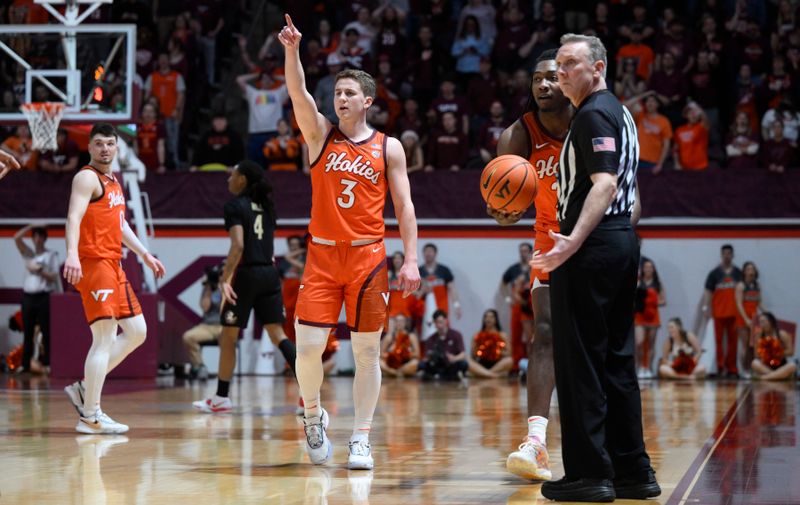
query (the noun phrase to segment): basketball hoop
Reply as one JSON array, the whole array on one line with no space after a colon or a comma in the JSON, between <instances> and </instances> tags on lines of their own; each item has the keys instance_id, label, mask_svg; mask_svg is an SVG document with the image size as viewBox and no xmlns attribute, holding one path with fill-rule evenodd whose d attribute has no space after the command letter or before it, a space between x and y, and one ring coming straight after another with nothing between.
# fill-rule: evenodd
<instances>
[{"instance_id":1,"label":"basketball hoop","mask_svg":"<svg viewBox=\"0 0 800 505\"><path fill-rule=\"evenodd\" d=\"M39 151L54 151L58 149L57 140L57 130L63 114L65 106L64 102L34 102L23 104L20 109L27 119L30 129L32 140L32 149Z\"/></svg>"}]
</instances>

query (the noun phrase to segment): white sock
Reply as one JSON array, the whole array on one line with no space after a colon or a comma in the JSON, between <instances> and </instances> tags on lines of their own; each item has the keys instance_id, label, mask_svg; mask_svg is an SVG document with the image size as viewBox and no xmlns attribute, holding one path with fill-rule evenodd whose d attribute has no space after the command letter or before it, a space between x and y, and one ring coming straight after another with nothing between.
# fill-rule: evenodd
<instances>
[{"instance_id":1,"label":"white sock","mask_svg":"<svg viewBox=\"0 0 800 505\"><path fill-rule=\"evenodd\" d=\"M542 444L546 444L546 431L548 423L548 419L540 416L532 416L528 418L528 437L537 441Z\"/></svg>"},{"instance_id":2,"label":"white sock","mask_svg":"<svg viewBox=\"0 0 800 505\"><path fill-rule=\"evenodd\" d=\"M100 407L100 396L105 379L111 351L114 342L117 329L117 322L113 319L98 320L90 326L93 338L92 345L85 360L84 377L84 403L82 411L85 417L95 414Z\"/></svg>"},{"instance_id":3,"label":"white sock","mask_svg":"<svg viewBox=\"0 0 800 505\"><path fill-rule=\"evenodd\" d=\"M118 321L119 326L123 328L123 333L117 335L110 351L109 361L106 374L110 373L117 366L132 352L144 342L146 336L147 328L144 316L140 314L134 317L123 319Z\"/></svg>"},{"instance_id":4,"label":"white sock","mask_svg":"<svg viewBox=\"0 0 800 505\"><path fill-rule=\"evenodd\" d=\"M353 385L353 398L355 406L355 413L353 433L353 438L362 435L368 438L374 413L380 392L381 382L381 373L379 361L380 353L380 331L375 332L351 332L351 343L355 360L355 375Z\"/></svg>"},{"instance_id":5,"label":"white sock","mask_svg":"<svg viewBox=\"0 0 800 505\"><path fill-rule=\"evenodd\" d=\"M319 328L300 324L295 322L296 336L296 356L295 373L303 398L306 418L321 416L322 411L320 401L320 390L324 376L324 372L321 359L325 348L330 330L326 328Z\"/></svg>"}]
</instances>

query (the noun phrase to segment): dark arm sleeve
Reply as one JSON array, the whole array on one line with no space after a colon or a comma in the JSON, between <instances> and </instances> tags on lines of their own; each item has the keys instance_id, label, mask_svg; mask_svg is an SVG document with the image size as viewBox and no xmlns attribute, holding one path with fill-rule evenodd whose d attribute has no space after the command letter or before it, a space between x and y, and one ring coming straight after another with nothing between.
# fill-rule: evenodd
<instances>
[{"instance_id":1,"label":"dark arm sleeve","mask_svg":"<svg viewBox=\"0 0 800 505\"><path fill-rule=\"evenodd\" d=\"M226 230L230 230L233 226L238 225L243 225L243 216L240 208L236 200L231 200L225 204L224 209L224 216L225 226Z\"/></svg>"},{"instance_id":2,"label":"dark arm sleeve","mask_svg":"<svg viewBox=\"0 0 800 505\"><path fill-rule=\"evenodd\" d=\"M584 167L589 175L602 172L617 174L620 160L622 131L612 116L599 110L591 109L583 112L576 116L577 120L570 137L575 139L579 152L576 153L579 160L578 166Z\"/></svg>"},{"instance_id":3,"label":"dark arm sleeve","mask_svg":"<svg viewBox=\"0 0 800 505\"><path fill-rule=\"evenodd\" d=\"M450 269L447 267L440 265L441 270L440 275L445 282L445 284L449 284L454 281L454 277Z\"/></svg>"},{"instance_id":4,"label":"dark arm sleeve","mask_svg":"<svg viewBox=\"0 0 800 505\"><path fill-rule=\"evenodd\" d=\"M707 277L705 284L705 289L713 292L715 290L717 282L717 270L715 269L710 272Z\"/></svg>"}]
</instances>

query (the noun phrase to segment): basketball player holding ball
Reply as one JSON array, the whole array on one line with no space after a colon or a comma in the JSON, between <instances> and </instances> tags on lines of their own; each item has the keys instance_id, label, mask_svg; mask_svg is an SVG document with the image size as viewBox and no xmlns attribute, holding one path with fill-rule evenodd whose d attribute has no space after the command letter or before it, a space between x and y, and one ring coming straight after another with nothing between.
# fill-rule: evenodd
<instances>
[{"instance_id":1,"label":"basketball player holding ball","mask_svg":"<svg viewBox=\"0 0 800 505\"><path fill-rule=\"evenodd\" d=\"M533 107L503 132L498 142L498 155L514 154L529 160L536 174L538 188L534 203L536 210L534 255L547 253L554 244L548 232L559 230L556 214L557 200L557 173L560 150L574 111L569 101L562 93L557 82L555 58L557 50L547 50L536 60L531 87ZM529 480L551 480L546 443L546 432L554 381L549 286L549 274L531 269L532 300L535 328L533 341L528 343L527 396L528 433L517 451L508 456L507 467L510 472ZM502 225L509 225L517 222L526 211L509 212L495 209L487 204L487 213Z\"/></svg>"},{"instance_id":2,"label":"basketball player holding ball","mask_svg":"<svg viewBox=\"0 0 800 505\"><path fill-rule=\"evenodd\" d=\"M399 140L372 129L366 124L366 114L375 97L375 80L361 70L345 70L336 75L333 106L340 123L336 126L319 113L313 97L308 93L299 54L301 34L286 14L286 25L277 36L285 49L285 77L295 116L308 146L311 165L312 202L307 259L296 307L296 373L304 401L304 426L309 456L313 464L324 464L332 456L332 446L326 432L329 419L320 402L320 389L323 378L322 357L331 328L337 327L341 307L344 302L356 367L353 389L355 421L349 444L348 468L370 470L374 464L368 437L381 386L380 353L380 336L385 321L389 294L386 254L383 242L385 229L383 211L387 189L391 194L404 246L405 258L397 278L406 296L419 288L420 280L417 258L417 227L407 174L404 150Z\"/></svg>"}]
</instances>

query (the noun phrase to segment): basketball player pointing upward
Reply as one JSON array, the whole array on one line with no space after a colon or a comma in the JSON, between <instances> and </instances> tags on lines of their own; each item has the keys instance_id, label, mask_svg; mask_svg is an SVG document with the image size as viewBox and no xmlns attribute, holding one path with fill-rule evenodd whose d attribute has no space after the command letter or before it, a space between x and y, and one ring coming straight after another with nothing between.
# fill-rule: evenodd
<instances>
[{"instance_id":1,"label":"basketball player pointing upward","mask_svg":"<svg viewBox=\"0 0 800 505\"><path fill-rule=\"evenodd\" d=\"M64 268L64 276L80 293L87 320L94 340L85 360L84 383L79 381L64 388L81 417L75 430L84 433L125 433L129 427L114 421L100 410L100 396L106 375L145 340L146 325L137 299L121 267L122 243L139 256L159 279L165 274L164 266L146 250L126 221L126 201L121 185L112 174L112 162L117 151L117 133L110 124L98 123L91 129L89 144L90 164L79 171L73 180L66 227L67 255ZM117 324L122 327L124 333L117 335Z\"/></svg>"},{"instance_id":2,"label":"basketball player pointing upward","mask_svg":"<svg viewBox=\"0 0 800 505\"><path fill-rule=\"evenodd\" d=\"M313 98L307 91L299 54L301 34L286 14L286 25L278 35L284 47L286 82L296 118L308 146L311 163L312 205L309 231L312 236L296 309L297 358L296 373L305 405L304 425L310 459L315 464L324 464L332 455L332 446L326 435L328 416L321 406L319 396L323 373L321 358L330 329L336 326L344 302L356 367L353 389L355 423L349 446L348 469L372 469L373 463L368 437L381 383L379 361L381 332L386 313L389 293L385 251L383 211L387 188L391 193L406 257L397 278L407 295L418 288L420 283L417 261L417 228L407 175L404 151L398 140L371 129L366 122L366 111L373 104L376 83L368 73L356 70L346 70L337 74L334 93L334 108L340 124L335 126L319 113Z\"/></svg>"}]
</instances>

